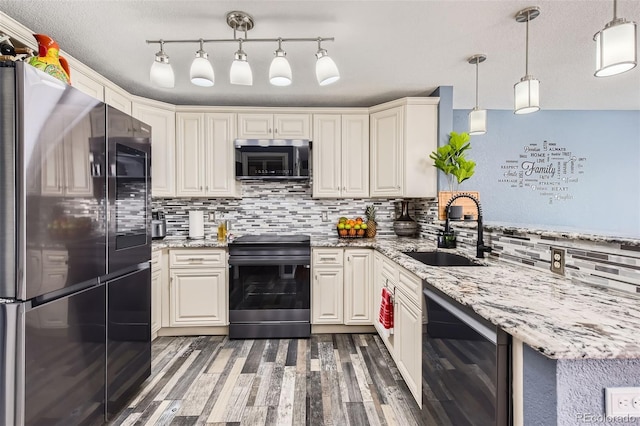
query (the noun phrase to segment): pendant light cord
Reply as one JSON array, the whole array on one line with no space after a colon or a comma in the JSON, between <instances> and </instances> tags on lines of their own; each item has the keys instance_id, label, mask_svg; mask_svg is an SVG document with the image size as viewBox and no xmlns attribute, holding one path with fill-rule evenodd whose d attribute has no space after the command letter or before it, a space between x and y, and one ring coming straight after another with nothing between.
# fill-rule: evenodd
<instances>
[{"instance_id":1,"label":"pendant light cord","mask_svg":"<svg viewBox=\"0 0 640 426\"><path fill-rule=\"evenodd\" d=\"M477 110L478 108L478 103L479 105L478 98L478 78L479 62L479 58L477 58L476 61L476 105L475 105Z\"/></svg>"},{"instance_id":2,"label":"pendant light cord","mask_svg":"<svg viewBox=\"0 0 640 426\"><path fill-rule=\"evenodd\" d=\"M525 66L525 76L529 76L528 68L528 64L529 44L529 30L530 14L531 13L527 12L526 31L526 45Z\"/></svg>"},{"instance_id":3,"label":"pendant light cord","mask_svg":"<svg viewBox=\"0 0 640 426\"><path fill-rule=\"evenodd\" d=\"M617 18L617 0L614 0L613 5L613 20L615 21Z\"/></svg>"}]
</instances>

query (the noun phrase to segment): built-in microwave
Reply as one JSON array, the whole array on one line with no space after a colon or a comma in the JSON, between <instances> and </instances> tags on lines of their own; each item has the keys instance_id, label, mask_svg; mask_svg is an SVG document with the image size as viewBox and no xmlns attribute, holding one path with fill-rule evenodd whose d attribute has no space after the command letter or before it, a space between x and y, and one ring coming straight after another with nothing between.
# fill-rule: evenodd
<instances>
[{"instance_id":1,"label":"built-in microwave","mask_svg":"<svg viewBox=\"0 0 640 426\"><path fill-rule=\"evenodd\" d=\"M308 179L310 174L311 156L311 141L300 139L282 139L278 140L264 139L238 139L234 141L235 151L235 171L236 179Z\"/></svg>"}]
</instances>

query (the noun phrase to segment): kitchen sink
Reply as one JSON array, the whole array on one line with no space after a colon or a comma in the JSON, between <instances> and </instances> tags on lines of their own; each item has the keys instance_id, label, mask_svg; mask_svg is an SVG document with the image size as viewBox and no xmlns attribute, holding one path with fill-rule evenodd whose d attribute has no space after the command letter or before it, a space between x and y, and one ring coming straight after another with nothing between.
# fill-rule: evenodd
<instances>
[{"instance_id":1,"label":"kitchen sink","mask_svg":"<svg viewBox=\"0 0 640 426\"><path fill-rule=\"evenodd\" d=\"M484 266L482 264L463 256L452 253L440 251L425 251L421 252L402 252L406 255L418 261L427 265L442 267L465 266Z\"/></svg>"}]
</instances>

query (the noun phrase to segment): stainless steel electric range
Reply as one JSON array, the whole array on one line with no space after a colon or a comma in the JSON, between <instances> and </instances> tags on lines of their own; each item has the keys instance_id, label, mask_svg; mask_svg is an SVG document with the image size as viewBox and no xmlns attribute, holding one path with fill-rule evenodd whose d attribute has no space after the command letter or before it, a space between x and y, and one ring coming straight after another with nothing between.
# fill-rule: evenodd
<instances>
[{"instance_id":1,"label":"stainless steel electric range","mask_svg":"<svg viewBox=\"0 0 640 426\"><path fill-rule=\"evenodd\" d=\"M265 235L248 235L237 238L229 244L229 264L230 268L229 283L229 337L237 339L262 338L306 338L310 336L310 266L311 260L310 237L306 235Z\"/></svg>"}]
</instances>

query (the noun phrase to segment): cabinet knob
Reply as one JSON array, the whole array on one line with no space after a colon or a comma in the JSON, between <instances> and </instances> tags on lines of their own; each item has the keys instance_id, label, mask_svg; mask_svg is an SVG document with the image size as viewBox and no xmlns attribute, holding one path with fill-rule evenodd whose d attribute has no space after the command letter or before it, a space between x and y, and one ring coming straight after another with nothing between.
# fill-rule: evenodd
<instances>
[{"instance_id":1,"label":"cabinet knob","mask_svg":"<svg viewBox=\"0 0 640 426\"><path fill-rule=\"evenodd\" d=\"M271 133L272 131L271 127L270 129L269 127L268 132Z\"/></svg>"},{"instance_id":2,"label":"cabinet knob","mask_svg":"<svg viewBox=\"0 0 640 426\"><path fill-rule=\"evenodd\" d=\"M276 135L277 133L278 135L278 129L277 128L274 130Z\"/></svg>"},{"instance_id":3,"label":"cabinet knob","mask_svg":"<svg viewBox=\"0 0 640 426\"><path fill-rule=\"evenodd\" d=\"M201 185L199 189L202 190L203 188Z\"/></svg>"}]
</instances>

